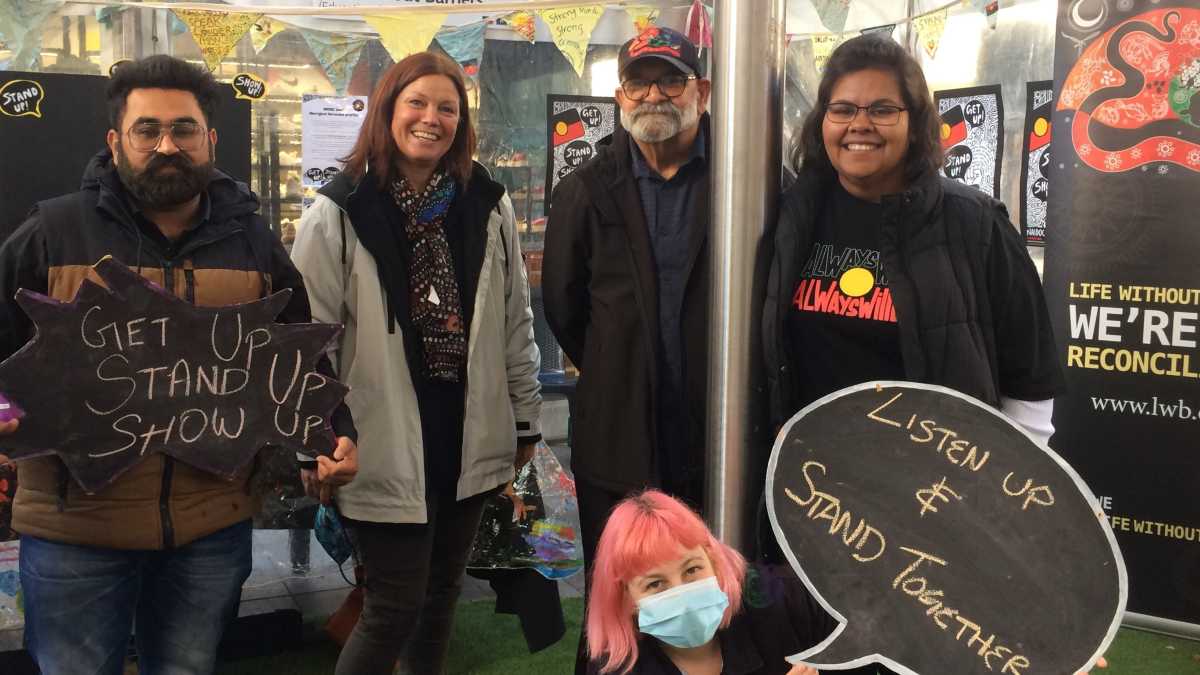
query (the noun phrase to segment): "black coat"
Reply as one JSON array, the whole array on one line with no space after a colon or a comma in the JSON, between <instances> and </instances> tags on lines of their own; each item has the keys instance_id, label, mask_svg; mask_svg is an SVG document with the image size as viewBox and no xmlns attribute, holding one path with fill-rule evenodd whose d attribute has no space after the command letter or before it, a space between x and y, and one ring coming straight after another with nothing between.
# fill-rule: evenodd
<instances>
[{"instance_id":1,"label":"black coat","mask_svg":"<svg viewBox=\"0 0 1200 675\"><path fill-rule=\"evenodd\" d=\"M547 319L560 345L581 373L574 403L572 469L578 478L607 489L621 492L662 484L658 463L657 394L660 373L658 283L652 247L633 170L629 135L619 125L614 134L601 143L596 157L562 180L554 192L546 231L543 270L543 296ZM709 257L707 250L709 185L705 183L696 196L689 250L690 269L681 314L688 428L675 431L687 437L687 467L672 467L673 478L703 476L708 356ZM708 125L706 114L700 124Z\"/></svg>"},{"instance_id":2,"label":"black coat","mask_svg":"<svg viewBox=\"0 0 1200 675\"><path fill-rule=\"evenodd\" d=\"M931 174L900 194L884 197L880 255L890 283L899 329L904 372L907 380L947 386L998 407L1001 397L1032 401L1051 399L1065 388L1042 287L1036 270L1002 203L975 189ZM811 253L816 219L836 177L809 169L782 197L763 310L764 352L773 424L780 425L798 411L797 377L803 377L790 362L798 346L787 344L786 319L798 271Z\"/></svg>"}]
</instances>

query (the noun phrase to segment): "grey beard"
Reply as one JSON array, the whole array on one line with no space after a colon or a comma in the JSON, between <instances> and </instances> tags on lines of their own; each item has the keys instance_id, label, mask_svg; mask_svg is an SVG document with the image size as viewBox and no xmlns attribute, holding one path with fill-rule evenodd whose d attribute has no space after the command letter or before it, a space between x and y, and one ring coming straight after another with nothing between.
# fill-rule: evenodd
<instances>
[{"instance_id":1,"label":"grey beard","mask_svg":"<svg viewBox=\"0 0 1200 675\"><path fill-rule=\"evenodd\" d=\"M210 161L203 164L195 164L185 155L181 153L166 155L155 153L144 169L137 171L129 162L122 146L117 154L116 161L118 173L128 193L144 208L155 210L167 209L186 203L205 189L213 176L213 156L211 145L209 149ZM174 166L178 172L171 174L161 173L161 169L168 166Z\"/></svg>"},{"instance_id":2,"label":"grey beard","mask_svg":"<svg viewBox=\"0 0 1200 675\"><path fill-rule=\"evenodd\" d=\"M698 107L694 105L684 108L677 107L671 102L667 101L659 104L642 103L630 113L621 116L621 124L635 140L645 143L656 143L665 141L677 135L684 129L691 128L699 121Z\"/></svg>"}]
</instances>

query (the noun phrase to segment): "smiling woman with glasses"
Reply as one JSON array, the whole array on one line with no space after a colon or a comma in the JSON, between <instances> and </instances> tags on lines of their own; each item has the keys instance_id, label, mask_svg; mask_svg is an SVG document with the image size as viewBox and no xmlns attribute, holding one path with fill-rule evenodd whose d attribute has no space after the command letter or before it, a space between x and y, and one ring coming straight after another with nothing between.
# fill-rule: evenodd
<instances>
[{"instance_id":1,"label":"smiling woman with glasses","mask_svg":"<svg viewBox=\"0 0 1200 675\"><path fill-rule=\"evenodd\" d=\"M888 126L898 124L900 117L900 113L908 109L899 106L884 104L874 104L867 106L861 106L846 102L832 102L825 107L825 119L836 124L846 124L854 121L859 111L865 111L870 121L874 124Z\"/></svg>"},{"instance_id":2,"label":"smiling woman with glasses","mask_svg":"<svg viewBox=\"0 0 1200 675\"><path fill-rule=\"evenodd\" d=\"M810 402L850 385L873 380L917 381L950 387L996 406L1042 441L1051 436L1052 399L1064 386L1039 277L1003 205L977 189L943 178L939 117L919 64L892 38L863 35L839 45L826 64L815 105L797 133L792 160L799 178L782 197L763 311L763 334L772 420L777 427Z\"/></svg>"}]
</instances>

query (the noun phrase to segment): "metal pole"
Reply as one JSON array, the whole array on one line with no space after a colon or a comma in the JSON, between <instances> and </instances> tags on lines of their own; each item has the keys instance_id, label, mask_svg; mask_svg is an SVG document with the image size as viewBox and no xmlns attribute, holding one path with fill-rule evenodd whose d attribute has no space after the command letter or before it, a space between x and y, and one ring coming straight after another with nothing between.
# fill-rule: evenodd
<instances>
[{"instance_id":1,"label":"metal pole","mask_svg":"<svg viewBox=\"0 0 1200 675\"><path fill-rule=\"evenodd\" d=\"M711 311L706 515L716 535L738 550L749 551L753 506L762 490L764 478L756 468L754 440L762 435L752 421L765 403L751 394L759 339L758 319L761 296L755 297L756 258L764 227L774 219L781 171L782 103L785 45L784 34L785 0L715 0L712 113L712 306Z\"/></svg>"}]
</instances>

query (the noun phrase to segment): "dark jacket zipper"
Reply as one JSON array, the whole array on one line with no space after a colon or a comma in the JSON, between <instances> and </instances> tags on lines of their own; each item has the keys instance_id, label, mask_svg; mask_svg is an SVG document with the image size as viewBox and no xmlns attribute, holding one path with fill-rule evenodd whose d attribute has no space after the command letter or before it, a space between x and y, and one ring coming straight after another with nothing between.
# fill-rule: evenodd
<instances>
[{"instance_id":1,"label":"dark jacket zipper","mask_svg":"<svg viewBox=\"0 0 1200 675\"><path fill-rule=\"evenodd\" d=\"M172 549L174 545L174 529L169 506L172 486L174 467L174 458L170 456L164 456L164 465L159 504L160 518L162 525L163 549ZM175 294L175 285L173 264L169 261L163 261L164 289L171 295Z\"/></svg>"}]
</instances>

